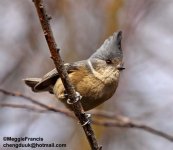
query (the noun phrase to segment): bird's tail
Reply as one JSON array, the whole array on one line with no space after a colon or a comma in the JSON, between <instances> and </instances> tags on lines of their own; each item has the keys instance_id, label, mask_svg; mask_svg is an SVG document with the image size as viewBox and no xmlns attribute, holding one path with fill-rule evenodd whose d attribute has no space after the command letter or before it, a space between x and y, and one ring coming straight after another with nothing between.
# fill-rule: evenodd
<instances>
[{"instance_id":1,"label":"bird's tail","mask_svg":"<svg viewBox=\"0 0 173 150\"><path fill-rule=\"evenodd\" d=\"M39 82L40 84L41 78L25 78L27 79L23 79L23 80L27 86L31 87L32 91L37 92L41 92L37 90L36 91L35 87Z\"/></svg>"}]
</instances>

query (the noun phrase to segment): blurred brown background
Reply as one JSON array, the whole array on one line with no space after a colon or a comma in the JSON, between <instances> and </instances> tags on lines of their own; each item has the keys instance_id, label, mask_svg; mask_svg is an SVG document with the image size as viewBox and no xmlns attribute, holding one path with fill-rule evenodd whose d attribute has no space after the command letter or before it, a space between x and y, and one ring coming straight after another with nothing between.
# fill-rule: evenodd
<instances>
[{"instance_id":1,"label":"blurred brown background","mask_svg":"<svg viewBox=\"0 0 173 150\"><path fill-rule=\"evenodd\" d=\"M172 118L173 114L173 82L172 78L173 74L173 30L172 26L173 22L173 1L171 0L82 0L45 0L46 7L49 13L52 17L51 24L58 46L61 50L61 54L65 62L71 62L87 58L102 44L104 40L114 32L119 29L123 30L123 40L124 60L126 69L122 74L118 89L114 97L104 104L97 108L113 113L117 112L130 117L136 120L173 135L173 122ZM43 75L54 67L48 50L34 6L31 0L7 0L0 3L0 87L12 91L18 91L39 100L40 102L54 106L58 108L64 108L63 105L55 100L54 96L44 93L36 94L23 84L22 79L28 77L39 77ZM74 120L68 118L63 115L54 113L37 113L25 110L9 108L0 108L0 146L3 142L2 137L6 136L19 137L44 137L44 143L63 143L67 144L67 148L61 148L71 150L89 149L88 144L81 128ZM103 149L110 150L160 150L164 149L169 150L173 150L173 144L166 140L140 130L120 128L110 128L94 126L99 143L103 145ZM1 103L30 104L26 100L13 97L5 96L0 93L0 99Z\"/></svg>"}]
</instances>

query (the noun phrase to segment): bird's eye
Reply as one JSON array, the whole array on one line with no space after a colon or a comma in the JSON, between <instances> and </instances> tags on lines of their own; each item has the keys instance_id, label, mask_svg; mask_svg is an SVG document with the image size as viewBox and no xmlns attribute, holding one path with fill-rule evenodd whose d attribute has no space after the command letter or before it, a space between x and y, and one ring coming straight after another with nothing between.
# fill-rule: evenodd
<instances>
[{"instance_id":1,"label":"bird's eye","mask_svg":"<svg viewBox=\"0 0 173 150\"><path fill-rule=\"evenodd\" d=\"M107 65L108 64L112 64L112 62L109 58L108 60L106 60Z\"/></svg>"}]
</instances>

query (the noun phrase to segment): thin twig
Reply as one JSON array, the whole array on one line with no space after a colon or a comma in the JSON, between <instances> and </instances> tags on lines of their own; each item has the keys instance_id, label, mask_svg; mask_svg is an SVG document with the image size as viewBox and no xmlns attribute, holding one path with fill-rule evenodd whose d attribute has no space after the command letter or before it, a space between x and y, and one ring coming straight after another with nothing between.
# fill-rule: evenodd
<instances>
[{"instance_id":1,"label":"thin twig","mask_svg":"<svg viewBox=\"0 0 173 150\"><path fill-rule=\"evenodd\" d=\"M77 95L75 90L71 83L66 70L63 64L63 62L61 58L59 52L59 48L58 50L57 45L53 36L53 34L49 22L50 18L47 14L45 9L43 5L43 1L41 0L33 0L34 3L36 8L43 31L51 54L51 58L53 59L55 66L58 72L64 86L69 98L73 104L72 103L74 113L79 120L84 130L87 137L88 141L90 145L93 150L97 150L101 149L101 146L99 146L97 141L93 130L90 124L91 123L85 123L89 121L88 120L87 116L85 114L80 101L78 100L79 98Z\"/></svg>"},{"instance_id":2,"label":"thin twig","mask_svg":"<svg viewBox=\"0 0 173 150\"><path fill-rule=\"evenodd\" d=\"M47 112L50 110L44 109L39 109L38 107L34 107L29 105L15 104L5 103L0 103L0 107L4 107L15 108L26 109L24 110L31 111L41 113Z\"/></svg>"},{"instance_id":3,"label":"thin twig","mask_svg":"<svg viewBox=\"0 0 173 150\"><path fill-rule=\"evenodd\" d=\"M133 120L128 119L131 121L127 122L122 122L114 121L116 122L110 121L93 121L93 124L99 125L107 127L114 127L129 128L140 129L150 133L158 136L168 140L172 142L173 142L173 136L158 130L146 125L137 123L132 121Z\"/></svg>"},{"instance_id":4,"label":"thin twig","mask_svg":"<svg viewBox=\"0 0 173 150\"><path fill-rule=\"evenodd\" d=\"M119 115L101 111L92 111L92 115L93 115L97 117L101 117L108 120L104 121L92 120L93 124L101 126L109 127L113 127L130 128L143 130L147 132L158 136L173 142L173 136L158 130L151 127L147 125L138 123L129 118L125 116ZM20 92L10 92L3 89L0 89L0 92L6 95L18 97L23 98L42 108L43 108L46 110L42 110L36 107L33 107L33 109L30 105L26 105L8 104L0 104L0 107L2 107L18 108L22 109L33 110L33 111L41 113L47 111L58 113L60 113L67 116L72 118L75 119L74 115L68 110L56 108L46 105L35 100L34 99L19 93Z\"/></svg>"},{"instance_id":5,"label":"thin twig","mask_svg":"<svg viewBox=\"0 0 173 150\"><path fill-rule=\"evenodd\" d=\"M18 97L23 98L26 100L28 100L28 101L33 103L34 104L50 111L57 112L58 112L67 116L72 117L73 116L70 112L63 109L57 109L51 106L49 106L45 104L39 102L39 101L32 98L28 96L22 94L18 92L10 92L6 90L2 89L0 89L0 92L6 95Z\"/></svg>"}]
</instances>

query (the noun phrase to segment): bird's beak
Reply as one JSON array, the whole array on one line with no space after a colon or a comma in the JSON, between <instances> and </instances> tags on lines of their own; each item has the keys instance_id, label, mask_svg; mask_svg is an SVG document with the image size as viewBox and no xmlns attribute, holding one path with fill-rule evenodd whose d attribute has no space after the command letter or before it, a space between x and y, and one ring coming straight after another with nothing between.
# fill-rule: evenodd
<instances>
[{"instance_id":1,"label":"bird's beak","mask_svg":"<svg viewBox=\"0 0 173 150\"><path fill-rule=\"evenodd\" d=\"M124 66L123 68L123 63L122 63L118 65L117 68L119 71L126 69L125 68Z\"/></svg>"}]
</instances>

